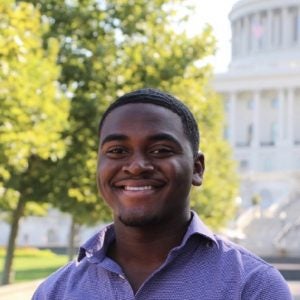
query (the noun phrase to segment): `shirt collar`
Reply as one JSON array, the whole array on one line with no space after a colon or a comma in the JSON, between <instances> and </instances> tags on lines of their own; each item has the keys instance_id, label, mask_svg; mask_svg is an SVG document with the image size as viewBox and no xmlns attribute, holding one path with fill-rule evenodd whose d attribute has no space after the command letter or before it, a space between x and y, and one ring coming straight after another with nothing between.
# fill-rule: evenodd
<instances>
[{"instance_id":1,"label":"shirt collar","mask_svg":"<svg viewBox=\"0 0 300 300\"><path fill-rule=\"evenodd\" d=\"M197 213L193 211L191 211L192 218L182 243L185 243L191 236L196 235L201 236L201 237L206 239L209 243L209 244L214 243L218 248L218 243L213 233L201 220Z\"/></svg>"},{"instance_id":2,"label":"shirt collar","mask_svg":"<svg viewBox=\"0 0 300 300\"><path fill-rule=\"evenodd\" d=\"M84 257L88 258L90 262L98 262L103 260L106 255L106 252L109 245L115 238L114 226L111 224L103 228L99 233L98 233L92 237L80 247L79 252L77 259L77 262L80 262ZM197 235L202 237L206 239L210 246L213 242L218 247L217 241L214 235L210 229L204 224L196 213L193 210L191 213L192 216L191 221L186 232L182 241L181 245L184 245L191 236Z\"/></svg>"},{"instance_id":3,"label":"shirt collar","mask_svg":"<svg viewBox=\"0 0 300 300\"><path fill-rule=\"evenodd\" d=\"M96 259L97 260L102 260L104 257L106 253L108 247L111 242L115 239L115 235L114 228L113 224L109 224L88 240L79 248L79 253L77 258L77 262L79 262L85 257L92 261Z\"/></svg>"}]
</instances>

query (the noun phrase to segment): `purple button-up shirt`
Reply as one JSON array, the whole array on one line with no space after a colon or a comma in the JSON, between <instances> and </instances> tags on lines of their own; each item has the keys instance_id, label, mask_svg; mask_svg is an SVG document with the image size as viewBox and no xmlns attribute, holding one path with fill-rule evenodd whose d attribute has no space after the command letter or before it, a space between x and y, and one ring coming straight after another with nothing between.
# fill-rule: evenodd
<instances>
[{"instance_id":1,"label":"purple button-up shirt","mask_svg":"<svg viewBox=\"0 0 300 300\"><path fill-rule=\"evenodd\" d=\"M288 286L278 271L262 260L241 247L214 235L201 221L197 215L193 212L193 218L180 245L171 250L165 262L146 279L135 295L121 268L118 264L106 255L108 247L115 237L113 225L109 225L89 240L81 247L77 261L70 263L47 278L39 287L33 296L33 300L94 300L101 299L110 300L114 299L123 300L209 300L233 300L237 299L250 300L287 300L292 299Z\"/></svg>"}]
</instances>

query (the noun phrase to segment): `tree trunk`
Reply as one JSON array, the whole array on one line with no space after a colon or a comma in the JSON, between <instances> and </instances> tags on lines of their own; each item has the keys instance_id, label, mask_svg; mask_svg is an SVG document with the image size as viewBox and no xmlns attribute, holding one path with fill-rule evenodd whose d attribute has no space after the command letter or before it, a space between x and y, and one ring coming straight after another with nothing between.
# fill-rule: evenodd
<instances>
[{"instance_id":1,"label":"tree trunk","mask_svg":"<svg viewBox=\"0 0 300 300\"><path fill-rule=\"evenodd\" d=\"M17 206L13 213L10 231L8 244L7 244L5 260L2 279L2 285L5 285L11 283L12 267L17 237L19 226L19 222L24 212L26 202L22 196L20 196Z\"/></svg>"},{"instance_id":2,"label":"tree trunk","mask_svg":"<svg viewBox=\"0 0 300 300\"><path fill-rule=\"evenodd\" d=\"M76 223L73 217L72 217L70 229L69 235L68 246L68 251L67 249L68 256L68 260L71 261L73 260L76 250L75 249L75 241L78 234L79 233L80 225Z\"/></svg>"}]
</instances>

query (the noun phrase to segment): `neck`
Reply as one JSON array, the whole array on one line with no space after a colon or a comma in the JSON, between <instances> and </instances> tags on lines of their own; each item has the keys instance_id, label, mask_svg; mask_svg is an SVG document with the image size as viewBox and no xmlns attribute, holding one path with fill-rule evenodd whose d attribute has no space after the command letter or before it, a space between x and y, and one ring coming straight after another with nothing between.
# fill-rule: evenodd
<instances>
[{"instance_id":1,"label":"neck","mask_svg":"<svg viewBox=\"0 0 300 300\"><path fill-rule=\"evenodd\" d=\"M139 227L127 226L118 220L114 221L116 238L114 243L109 247L108 255L116 261L120 265L132 287L133 291L136 292L145 280L157 269L163 264L167 257L170 250L180 244L187 229L190 218L190 214L186 214L182 217L178 216L173 222L167 222L164 224L158 224L150 226L143 226Z\"/></svg>"},{"instance_id":2,"label":"neck","mask_svg":"<svg viewBox=\"0 0 300 300\"><path fill-rule=\"evenodd\" d=\"M180 244L187 229L190 219L190 214L182 218L178 218L175 222L170 222L170 224L160 224L149 226L133 227L135 226L127 226L115 219L115 226L116 240L113 247L114 249L115 258L124 260L131 259L138 261L140 260L144 262L144 257L149 264L151 261L156 262L158 261L163 262L171 249Z\"/></svg>"}]
</instances>

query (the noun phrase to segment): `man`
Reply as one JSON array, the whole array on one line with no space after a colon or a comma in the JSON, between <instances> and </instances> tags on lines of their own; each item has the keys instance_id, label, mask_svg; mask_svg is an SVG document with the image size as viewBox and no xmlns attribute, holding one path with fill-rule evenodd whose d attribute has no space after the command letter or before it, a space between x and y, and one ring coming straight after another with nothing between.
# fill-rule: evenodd
<instances>
[{"instance_id":1,"label":"man","mask_svg":"<svg viewBox=\"0 0 300 300\"><path fill-rule=\"evenodd\" d=\"M190 209L189 194L192 185L201 186L204 169L204 156L198 152L199 144L199 134L196 122L189 109L171 95L152 89L143 89L124 95L112 104L104 114L99 127L100 137L97 174L97 183L103 198L113 211L114 223L106 227L84 244L80 249L77 260L62 268L48 278L37 290L32 299L70 300L121 299L167 300L174 299L189 300L202 299L207 300L234 299L285 300L292 299L287 285L277 270L241 247L221 239L212 233Z\"/></svg>"}]
</instances>

